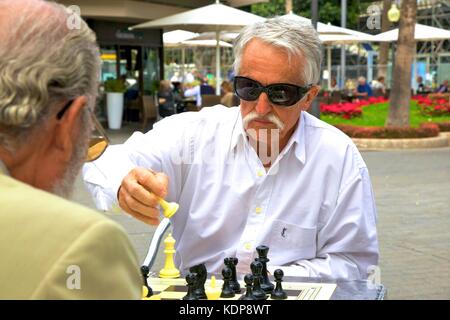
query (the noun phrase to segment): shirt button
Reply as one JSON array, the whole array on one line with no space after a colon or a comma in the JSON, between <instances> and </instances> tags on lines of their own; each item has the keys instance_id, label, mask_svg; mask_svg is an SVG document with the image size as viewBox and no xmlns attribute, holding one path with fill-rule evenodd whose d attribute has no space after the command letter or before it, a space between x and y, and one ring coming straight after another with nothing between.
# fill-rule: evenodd
<instances>
[{"instance_id":1,"label":"shirt button","mask_svg":"<svg viewBox=\"0 0 450 320\"><path fill-rule=\"evenodd\" d=\"M250 250L252 247L251 243L246 243L245 242L244 247L246 250Z\"/></svg>"},{"instance_id":2,"label":"shirt button","mask_svg":"<svg viewBox=\"0 0 450 320\"><path fill-rule=\"evenodd\" d=\"M258 177L262 177L264 174L263 170L258 170L257 173Z\"/></svg>"},{"instance_id":3,"label":"shirt button","mask_svg":"<svg viewBox=\"0 0 450 320\"><path fill-rule=\"evenodd\" d=\"M262 208L260 207L256 207L255 210L256 213L258 214L262 212Z\"/></svg>"}]
</instances>

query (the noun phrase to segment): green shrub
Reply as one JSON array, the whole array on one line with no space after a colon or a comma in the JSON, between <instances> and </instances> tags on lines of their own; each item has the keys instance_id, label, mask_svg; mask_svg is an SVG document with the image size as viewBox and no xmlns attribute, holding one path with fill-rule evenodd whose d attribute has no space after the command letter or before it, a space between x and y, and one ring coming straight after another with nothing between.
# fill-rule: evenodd
<instances>
[{"instance_id":1,"label":"green shrub","mask_svg":"<svg viewBox=\"0 0 450 320\"><path fill-rule=\"evenodd\" d=\"M422 123L418 128L406 127L359 127L351 125L344 125L342 124L334 125L339 129L345 133L350 137L355 138L367 138L390 139L418 138L434 137L439 135L439 126L435 123Z\"/></svg>"},{"instance_id":2,"label":"green shrub","mask_svg":"<svg viewBox=\"0 0 450 320\"><path fill-rule=\"evenodd\" d=\"M122 93L124 93L127 89L125 83L122 79L107 79L104 84L105 92Z\"/></svg>"}]
</instances>

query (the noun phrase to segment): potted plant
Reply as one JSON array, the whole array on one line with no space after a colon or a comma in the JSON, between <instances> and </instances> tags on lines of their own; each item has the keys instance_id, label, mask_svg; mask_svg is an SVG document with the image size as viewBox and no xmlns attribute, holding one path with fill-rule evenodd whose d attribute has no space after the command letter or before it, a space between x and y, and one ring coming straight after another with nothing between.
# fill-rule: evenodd
<instances>
[{"instance_id":1,"label":"potted plant","mask_svg":"<svg viewBox=\"0 0 450 320\"><path fill-rule=\"evenodd\" d=\"M123 112L124 104L124 93L127 89L125 84L122 79L107 79L104 84L105 91L107 95L107 109L108 127L111 129L119 129L121 128Z\"/></svg>"}]
</instances>

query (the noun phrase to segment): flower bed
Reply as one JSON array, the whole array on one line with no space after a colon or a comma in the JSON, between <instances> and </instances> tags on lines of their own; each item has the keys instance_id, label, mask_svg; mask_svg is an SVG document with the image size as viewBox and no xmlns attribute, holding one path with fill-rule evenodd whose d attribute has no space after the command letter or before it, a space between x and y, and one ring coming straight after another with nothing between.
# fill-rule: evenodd
<instances>
[{"instance_id":1,"label":"flower bed","mask_svg":"<svg viewBox=\"0 0 450 320\"><path fill-rule=\"evenodd\" d=\"M446 116L450 115L450 95L438 94L431 94L427 96L414 96L412 99L417 101L419 109L421 114L429 116Z\"/></svg>"},{"instance_id":2,"label":"flower bed","mask_svg":"<svg viewBox=\"0 0 450 320\"><path fill-rule=\"evenodd\" d=\"M390 139L418 138L434 137L438 136L440 131L438 125L434 123L422 123L419 128L391 127L359 127L351 125L347 125L339 124L335 126L349 136L353 138L367 138Z\"/></svg>"},{"instance_id":3,"label":"flower bed","mask_svg":"<svg viewBox=\"0 0 450 320\"><path fill-rule=\"evenodd\" d=\"M383 97L371 97L366 100L361 100L354 102L349 102L329 104L320 104L320 110L322 114L331 115L337 116L346 119L350 119L356 117L360 117L362 114L362 107L374 104L382 103L388 101Z\"/></svg>"},{"instance_id":4,"label":"flower bed","mask_svg":"<svg viewBox=\"0 0 450 320\"><path fill-rule=\"evenodd\" d=\"M438 126L441 132L450 132L450 122L440 122L436 123Z\"/></svg>"}]
</instances>

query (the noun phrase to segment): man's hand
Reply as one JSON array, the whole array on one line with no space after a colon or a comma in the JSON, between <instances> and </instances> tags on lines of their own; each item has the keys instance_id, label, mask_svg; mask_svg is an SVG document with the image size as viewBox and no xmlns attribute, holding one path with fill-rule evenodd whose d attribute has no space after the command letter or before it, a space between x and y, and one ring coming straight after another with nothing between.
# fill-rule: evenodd
<instances>
[{"instance_id":1,"label":"man's hand","mask_svg":"<svg viewBox=\"0 0 450 320\"><path fill-rule=\"evenodd\" d=\"M130 171L130 173L123 179L118 192L118 201L121 208L126 212L145 223L152 225L157 225L159 222L159 198L166 198L168 187L168 177L163 173L157 173L145 168L137 167Z\"/></svg>"}]
</instances>

